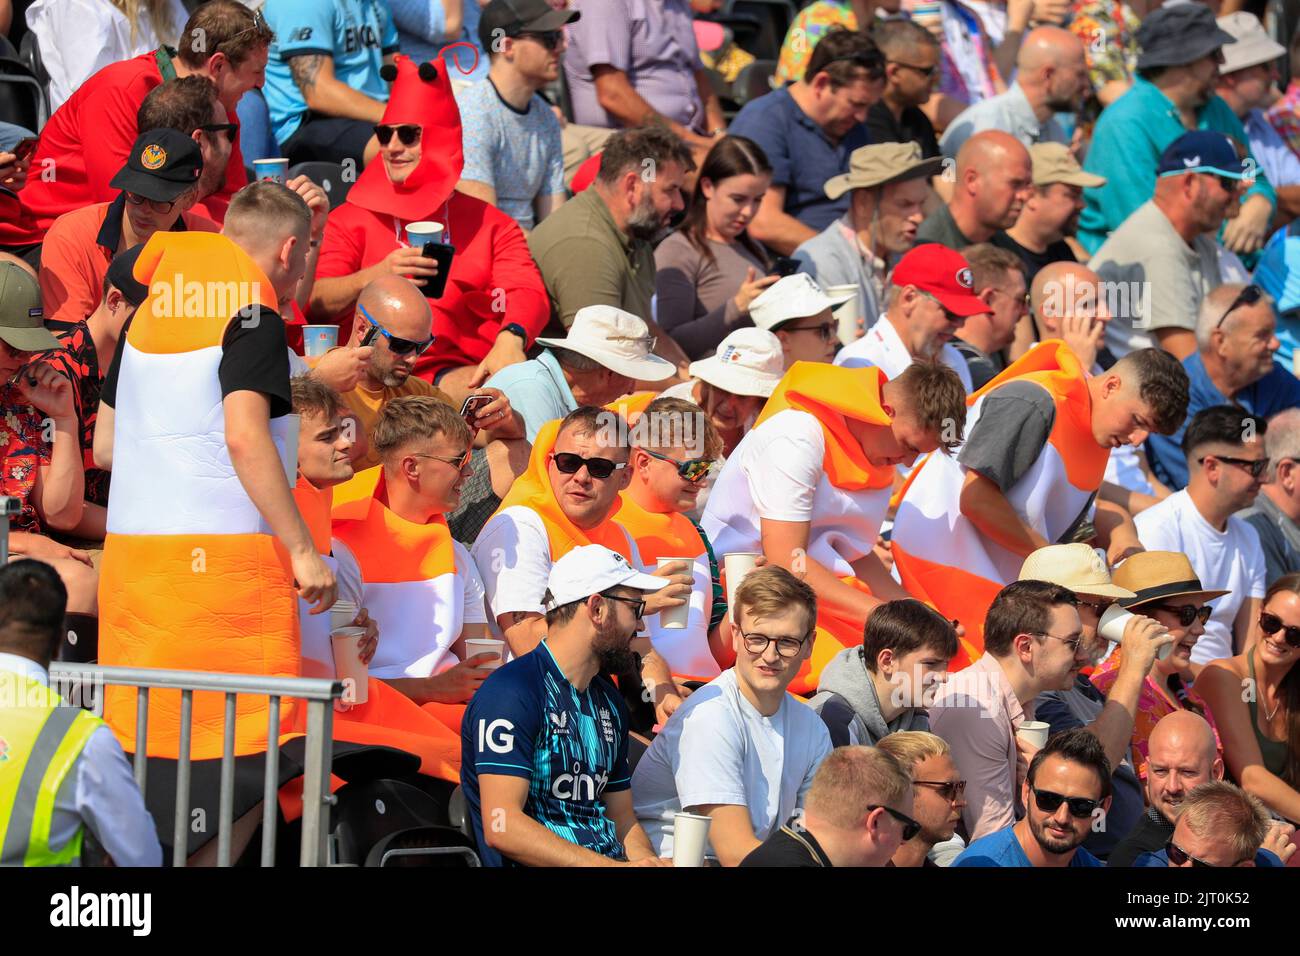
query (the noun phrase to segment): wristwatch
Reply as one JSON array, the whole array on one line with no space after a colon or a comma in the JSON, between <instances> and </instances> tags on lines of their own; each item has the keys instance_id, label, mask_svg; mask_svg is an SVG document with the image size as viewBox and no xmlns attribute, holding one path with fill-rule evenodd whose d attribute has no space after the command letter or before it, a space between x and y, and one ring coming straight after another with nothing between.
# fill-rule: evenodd
<instances>
[{"instance_id":1,"label":"wristwatch","mask_svg":"<svg viewBox=\"0 0 1300 956\"><path fill-rule=\"evenodd\" d=\"M523 347L526 349L529 344L529 336L525 329L517 323L509 323L501 326L501 331L505 331L510 332L516 335L521 339Z\"/></svg>"}]
</instances>

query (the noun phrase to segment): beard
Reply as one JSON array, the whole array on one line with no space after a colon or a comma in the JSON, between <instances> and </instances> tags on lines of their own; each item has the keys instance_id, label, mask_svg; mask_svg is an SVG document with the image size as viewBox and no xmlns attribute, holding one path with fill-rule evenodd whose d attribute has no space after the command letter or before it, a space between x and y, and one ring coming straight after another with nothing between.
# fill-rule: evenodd
<instances>
[{"instance_id":1,"label":"beard","mask_svg":"<svg viewBox=\"0 0 1300 956\"><path fill-rule=\"evenodd\" d=\"M1083 843L1085 838L1078 836L1077 831L1071 830L1070 836L1062 840L1049 833L1047 829L1047 817L1038 822L1031 816L1029 820L1031 832L1041 848L1046 852L1056 854L1064 854L1073 850Z\"/></svg>"},{"instance_id":2,"label":"beard","mask_svg":"<svg viewBox=\"0 0 1300 956\"><path fill-rule=\"evenodd\" d=\"M629 215L627 222L627 228L633 238L648 242L653 241L664 228L662 219L655 209L648 188L638 205Z\"/></svg>"},{"instance_id":3,"label":"beard","mask_svg":"<svg viewBox=\"0 0 1300 956\"><path fill-rule=\"evenodd\" d=\"M636 631L629 633L612 621L597 628L597 632L592 641L592 650L597 656L602 673L620 674L632 672L637 663L637 655L630 649L630 642Z\"/></svg>"}]
</instances>

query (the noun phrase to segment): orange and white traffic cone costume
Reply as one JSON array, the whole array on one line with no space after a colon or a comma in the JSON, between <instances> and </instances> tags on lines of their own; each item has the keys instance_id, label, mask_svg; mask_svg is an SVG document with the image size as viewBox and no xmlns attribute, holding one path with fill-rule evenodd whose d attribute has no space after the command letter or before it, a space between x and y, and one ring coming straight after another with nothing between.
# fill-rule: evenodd
<instances>
[{"instance_id":1,"label":"orange and white traffic cone costume","mask_svg":"<svg viewBox=\"0 0 1300 956\"><path fill-rule=\"evenodd\" d=\"M254 305L274 315L277 307L274 287L251 259L230 240L216 233L161 232L149 240L135 267L135 278L156 290L137 310L123 343L115 407L113 476L100 581L100 660L104 665L231 672L291 678L299 674L300 650L295 591L288 557L242 485L227 450L219 369L223 338L240 309ZM148 755L177 758L180 732L180 692L154 691L150 693ZM193 759L217 758L223 751L224 695L200 692L193 695ZM249 695L238 696L235 754L263 752L267 745L267 700ZM129 753L136 749L136 693L132 688L108 687L105 718ZM285 415L269 422L290 483L295 473L297 418ZM188 288L238 290L237 294L186 299L185 316L170 315L181 295L171 285L182 280ZM281 709L282 729L293 725L298 704L285 698ZM223 300L208 315L204 310L215 299Z\"/></svg>"},{"instance_id":2,"label":"orange and white traffic cone costume","mask_svg":"<svg viewBox=\"0 0 1300 956\"><path fill-rule=\"evenodd\" d=\"M911 594L934 605L945 617L959 620L966 630L961 649L951 665L954 670L967 666L983 653L983 619L996 594L1007 584L1017 580L1024 558L987 539L960 510L960 497L967 471L954 456L931 454L914 472L899 503L892 534L892 551L900 581ZM1111 449L1097 445L1091 426L1091 401L1085 372L1071 351L1057 339L1037 345L968 399L967 435L977 426L985 397L1011 380L1031 381L1047 391L1056 409L1047 444L1031 469L1004 494L1017 514L1048 541L1057 542L1088 508L1102 481Z\"/></svg>"}]
</instances>

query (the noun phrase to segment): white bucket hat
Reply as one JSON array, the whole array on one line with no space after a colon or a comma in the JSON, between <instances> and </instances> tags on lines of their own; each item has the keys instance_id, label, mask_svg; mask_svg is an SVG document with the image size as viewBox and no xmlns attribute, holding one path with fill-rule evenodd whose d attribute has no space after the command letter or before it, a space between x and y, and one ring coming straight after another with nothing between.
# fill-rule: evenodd
<instances>
[{"instance_id":1,"label":"white bucket hat","mask_svg":"<svg viewBox=\"0 0 1300 956\"><path fill-rule=\"evenodd\" d=\"M713 356L693 362L689 368L689 375L731 394L769 398L784 374L784 356L780 340L772 333L764 329L747 327L735 330L725 337Z\"/></svg>"},{"instance_id":2,"label":"white bucket hat","mask_svg":"<svg viewBox=\"0 0 1300 956\"><path fill-rule=\"evenodd\" d=\"M620 555L601 545L587 545L574 548L554 563L550 569L547 584L551 597L550 608L559 607L621 585L647 592L659 590L671 582L667 579L647 574L636 570Z\"/></svg>"},{"instance_id":3,"label":"white bucket hat","mask_svg":"<svg viewBox=\"0 0 1300 956\"><path fill-rule=\"evenodd\" d=\"M677 369L673 364L653 354L654 339L644 321L631 313L608 305L593 305L578 310L565 338L538 338L537 342L545 346L563 348L589 358L616 373L636 380L658 381L672 376Z\"/></svg>"},{"instance_id":4,"label":"white bucket hat","mask_svg":"<svg viewBox=\"0 0 1300 956\"><path fill-rule=\"evenodd\" d=\"M765 290L751 302L749 313L755 325L761 329L770 330L784 322L817 315L829 308L833 309L852 298L855 293L828 294L809 274L799 272L782 278Z\"/></svg>"}]
</instances>

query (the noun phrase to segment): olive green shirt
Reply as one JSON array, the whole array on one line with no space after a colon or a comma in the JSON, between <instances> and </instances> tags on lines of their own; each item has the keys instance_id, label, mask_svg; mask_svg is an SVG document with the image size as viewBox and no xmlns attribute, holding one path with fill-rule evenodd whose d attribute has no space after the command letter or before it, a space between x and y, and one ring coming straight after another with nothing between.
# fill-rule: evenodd
<instances>
[{"instance_id":1,"label":"olive green shirt","mask_svg":"<svg viewBox=\"0 0 1300 956\"><path fill-rule=\"evenodd\" d=\"M572 324L574 314L582 307L600 304L612 305L645 319L653 319L651 308L656 269L652 246L649 242L631 238L617 227L605 202L592 186L545 218L529 235L529 248L540 269L552 306L552 322L547 334L560 334Z\"/></svg>"}]
</instances>

